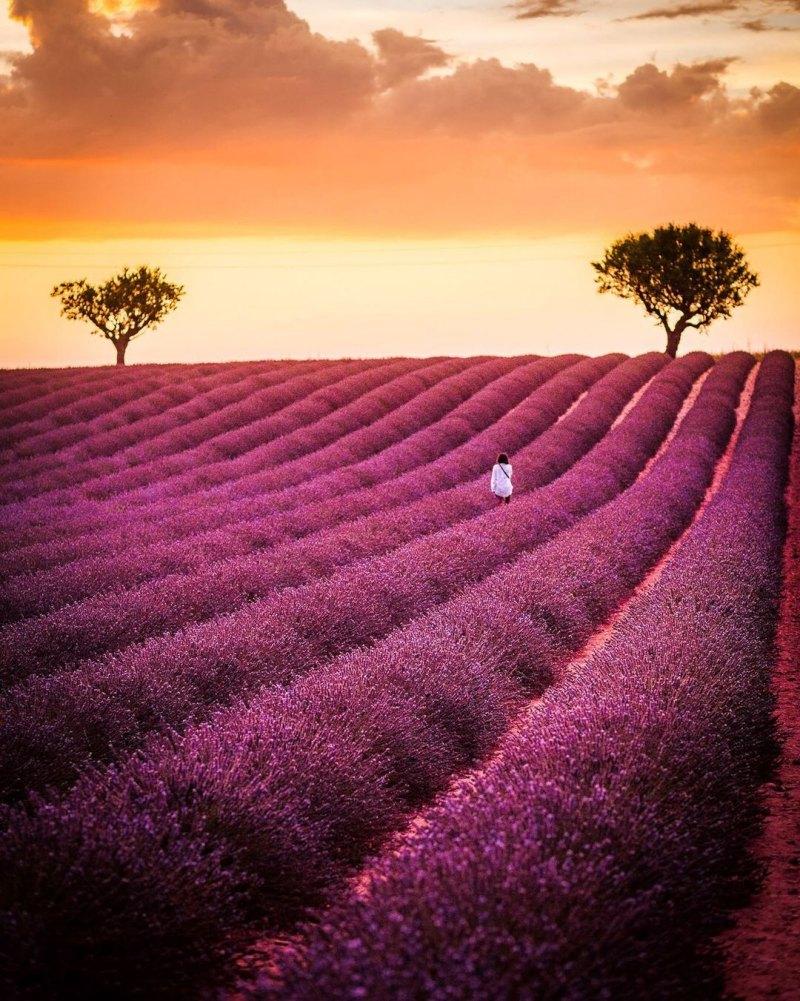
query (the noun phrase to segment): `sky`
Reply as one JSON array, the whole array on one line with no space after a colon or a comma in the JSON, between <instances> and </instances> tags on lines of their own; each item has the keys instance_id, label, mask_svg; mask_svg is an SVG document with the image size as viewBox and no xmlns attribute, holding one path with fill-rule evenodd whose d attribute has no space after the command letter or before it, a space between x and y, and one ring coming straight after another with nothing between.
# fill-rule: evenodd
<instances>
[{"instance_id":1,"label":"sky","mask_svg":"<svg viewBox=\"0 0 800 1001\"><path fill-rule=\"evenodd\" d=\"M684 340L686 348L800 347L797 283L800 249L800 0L518 0L512 3L400 0L381 6L362 0L26 0L13 0L0 15L0 366L101 364L113 361L113 349L83 326L61 319L48 290L65 279L103 280L124 264L155 263L188 289L185 300L169 320L130 347L129 362L276 357L641 350L662 347L660 333L635 306L595 293L590 264L614 237L669 222L694 221L734 233L762 279L734 318Z\"/></svg>"}]
</instances>

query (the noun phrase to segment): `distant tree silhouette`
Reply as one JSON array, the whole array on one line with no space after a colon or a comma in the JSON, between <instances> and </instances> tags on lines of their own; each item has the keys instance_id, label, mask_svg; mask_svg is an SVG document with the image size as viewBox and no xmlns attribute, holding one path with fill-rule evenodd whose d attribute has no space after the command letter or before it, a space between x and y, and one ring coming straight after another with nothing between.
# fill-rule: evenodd
<instances>
[{"instance_id":1,"label":"distant tree silhouette","mask_svg":"<svg viewBox=\"0 0 800 1001\"><path fill-rule=\"evenodd\" d=\"M666 353L675 358L682 333L688 328L704 331L715 319L730 317L735 307L740 306L751 289L759 284L758 276L750 270L743 251L729 234L691 224L682 226L671 224L648 233L630 234L610 245L601 262L592 262L600 293L610 292L638 303L663 326L667 336Z\"/></svg>"},{"instance_id":2,"label":"distant tree silhouette","mask_svg":"<svg viewBox=\"0 0 800 1001\"><path fill-rule=\"evenodd\" d=\"M60 284L52 290L51 295L61 300L63 316L75 320L86 320L97 328L93 332L110 341L116 347L116 365L124 365L128 344L147 329L155 326L177 306L185 291L183 287L169 282L159 268L141 266L135 269L127 268L101 285L91 287L85 279Z\"/></svg>"}]
</instances>

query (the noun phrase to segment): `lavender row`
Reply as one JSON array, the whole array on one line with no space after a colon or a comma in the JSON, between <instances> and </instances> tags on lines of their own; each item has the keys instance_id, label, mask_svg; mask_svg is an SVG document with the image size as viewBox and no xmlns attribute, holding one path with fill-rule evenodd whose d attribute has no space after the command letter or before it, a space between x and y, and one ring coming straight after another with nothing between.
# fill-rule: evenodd
<instances>
[{"instance_id":1,"label":"lavender row","mask_svg":"<svg viewBox=\"0 0 800 1001\"><path fill-rule=\"evenodd\" d=\"M381 475L389 479L403 471L428 462L468 440L502 416L538 384L576 360L572 355L560 359L522 364L523 360L493 360L444 381L441 388L467 398L442 418L434 419L441 409L418 415L418 419L429 420L429 424L396 444L380 450L376 455L326 475L328 492L342 492L352 484L354 476L366 481L371 471L373 483ZM196 504L150 506L148 517L131 526L107 513L102 526L86 535L86 528L74 530L68 539L57 539L20 548L8 554L6 565L28 572L76 559L117 551L135 541L139 546L165 539L171 540L247 520L251 521L275 514L277 496L273 494L239 500L233 497L226 503L218 503L199 512ZM506 369L511 369L496 379L490 377Z\"/></svg>"},{"instance_id":2,"label":"lavender row","mask_svg":"<svg viewBox=\"0 0 800 1001\"><path fill-rule=\"evenodd\" d=\"M380 555L405 543L481 513L492 503L486 492L485 476L478 479L398 508L378 512L273 548L266 560L263 553L253 553L219 563L202 564L189 574L170 574L127 591L123 597L112 592L74 603L49 615L19 622L0 630L0 669L8 679L53 672L83 658L94 657L140 640L227 612L280 588L300 586L357 560ZM580 405L515 456L518 468L524 471L524 487L529 490L554 479L606 432L617 415L607 385L618 385L620 402L646 371L637 360L617 369L594 385ZM712 361L706 356L695 355L681 361L659 380L657 385L673 384L676 392L686 392L693 379Z\"/></svg>"},{"instance_id":3,"label":"lavender row","mask_svg":"<svg viewBox=\"0 0 800 1001\"><path fill-rule=\"evenodd\" d=\"M131 469L126 465L108 474L101 474L73 487L69 486L71 470L69 466L21 485L19 495L30 499L21 509L31 514L43 510L51 513L56 506L96 501L132 490L144 484L152 484L195 468L227 461L258 447L261 442L304 426L345 405L389 379L424 365L420 359L403 359L398 361L348 362L314 371L305 376L283 382L266 391L267 399L263 401L258 394L251 394L235 412L235 426L231 429L220 428L218 416L212 414L198 446L174 454L169 441L145 442L132 450L142 461ZM200 429L193 426L192 433L198 433Z\"/></svg>"},{"instance_id":4,"label":"lavender row","mask_svg":"<svg viewBox=\"0 0 800 1001\"><path fill-rule=\"evenodd\" d=\"M304 391L292 393L287 402L295 407L292 413L283 402L278 408L259 409L253 392L245 395L241 403L216 414L212 413L204 431L194 422L186 428L166 432L167 441L156 442L145 440L106 459L92 460L82 469L77 469L75 482L56 494L52 493L54 476L59 485L66 467L61 462L57 471L46 471L26 485L34 504L39 493L48 493L44 500L47 505L73 500L91 505L108 497L113 502L118 496L131 512L135 506L135 490L158 489L164 480L229 460L265 442L314 424L337 408L351 404L362 393L368 393L412 372L429 367L421 359L402 359L373 363L347 363L310 368L304 375L317 383ZM282 392L284 398L291 382L277 373L265 389ZM168 469L164 471L152 464L155 455L159 463L167 461ZM305 397L310 388L313 398L310 403Z\"/></svg>"},{"instance_id":5,"label":"lavender row","mask_svg":"<svg viewBox=\"0 0 800 1001\"><path fill-rule=\"evenodd\" d=\"M159 387L149 395L139 395L127 406L107 409L89 421L67 424L60 420L53 429L15 441L14 450L17 457L14 470L18 477L28 477L67 462L78 468L89 462L121 451L145 438L149 439L245 398L251 391L322 365L313 363L245 363L211 374L188 375Z\"/></svg>"},{"instance_id":6,"label":"lavender row","mask_svg":"<svg viewBox=\"0 0 800 1001\"><path fill-rule=\"evenodd\" d=\"M133 383L146 376L158 377L158 373L151 371L144 373L130 369L119 378L110 382L108 370L88 369L79 369L62 373L59 379L33 382L22 400L3 410L3 425L19 424L45 416L49 409L65 405L78 398L80 393L93 392L113 385ZM162 378L166 379L168 373L164 372Z\"/></svg>"},{"instance_id":7,"label":"lavender row","mask_svg":"<svg viewBox=\"0 0 800 1001\"><path fill-rule=\"evenodd\" d=\"M223 435L266 415L272 416L332 381L346 377L357 365L351 362L319 364L321 363L296 363L286 370L275 367L262 374L258 373L247 376L241 385L242 393L236 391L240 384L233 382L234 395L211 399L214 410L197 412L194 406L176 408L177 423L173 424L168 413L166 427L159 415L153 415L136 424L133 441L117 440L118 449L115 455L89 458L88 462L97 464L93 469L101 475L152 462L155 451L164 459L208 442L217 435ZM8 533L13 544L20 545L52 536L52 523L37 514L35 494L29 506L23 502L17 505L18 519L7 515L5 519L16 532ZM77 505L65 509L60 516L78 525ZM64 478L71 467L69 461L58 462L54 475ZM95 523L102 524L102 505L96 503L91 506L98 512ZM96 436L90 436L84 444L91 449ZM34 490L28 481L22 489Z\"/></svg>"},{"instance_id":8,"label":"lavender row","mask_svg":"<svg viewBox=\"0 0 800 1001\"><path fill-rule=\"evenodd\" d=\"M66 388L79 382L98 384L102 379L108 384L127 379L133 380L142 375L159 374L164 378L171 378L189 371L210 374L237 363L221 362L196 362L192 363L155 363L131 365L119 370L110 366L82 366L55 368L0 369L0 383L11 392L22 390L33 393L40 392L44 389L54 390Z\"/></svg>"},{"instance_id":9,"label":"lavender row","mask_svg":"<svg viewBox=\"0 0 800 1001\"><path fill-rule=\"evenodd\" d=\"M676 363L676 378L660 378L617 428L551 487L529 495L513 506L415 541L390 554L358 563L322 580L257 601L232 614L131 648L75 671L31 680L6 692L0 702L0 784L11 797L35 787L69 782L90 756L95 762L138 745L148 730L179 726L264 685L281 684L356 646L373 642L495 571L504 564L574 524L583 514L611 498L634 480L669 429L691 384L690 364ZM609 425L630 395L632 372L626 381L617 377L617 404L610 403L611 385L595 399L587 399L581 418L539 450L543 475L557 455L560 462L579 425ZM722 367L703 396L703 405L712 409L720 394L729 412L740 382ZM692 434L697 417L685 421L684 438ZM571 445L580 455L590 442L577 440Z\"/></svg>"},{"instance_id":10,"label":"lavender row","mask_svg":"<svg viewBox=\"0 0 800 1001\"><path fill-rule=\"evenodd\" d=\"M543 697L485 772L442 802L403 850L377 864L365 889L323 915L300 962L288 962L279 985L264 983L256 995L288 999L425 996L433 999L482 997L711 997L720 990L702 956L747 865L744 853L757 819L757 787L770 756L772 725L768 670L779 589L786 458L791 437L792 361L773 353L763 363L753 404L722 489L675 554L651 593L636 602L608 645Z\"/></svg>"},{"instance_id":11,"label":"lavender row","mask_svg":"<svg viewBox=\"0 0 800 1001\"><path fill-rule=\"evenodd\" d=\"M491 748L525 698L546 688L555 666L564 662L619 603L689 521L703 495L733 422L733 406L750 362L727 359L706 380L701 397L660 459L638 484L559 539L371 650L352 654L284 691L271 691L192 730L179 743L165 742L111 772L85 776L69 796L9 815L0 850L5 880L3 910L11 941L7 977L13 983L37 973L69 993L97 989L155 996L190 990L197 979L211 976L232 942L231 932L257 919L280 929L317 901L416 806Z\"/></svg>"},{"instance_id":12,"label":"lavender row","mask_svg":"<svg viewBox=\"0 0 800 1001\"><path fill-rule=\"evenodd\" d=\"M182 496L207 489L212 485L236 480L242 475L255 470L263 471L282 459L288 476L293 475L294 460L329 444L336 439L366 426L368 422L409 401L419 392L439 381L487 359L481 358L464 359L450 358L422 365L419 360L402 359L379 380L375 374L361 376L359 389L352 378L348 387L352 391L333 407L322 409L314 422L288 423L280 436L264 436L257 421L218 443L220 447L197 468L194 464L159 477L155 483L150 475L134 478L119 476L89 484L83 490L85 496L98 498L129 507L149 504L154 500L162 505L176 504ZM282 446L287 452L281 457Z\"/></svg>"},{"instance_id":13,"label":"lavender row","mask_svg":"<svg viewBox=\"0 0 800 1001\"><path fill-rule=\"evenodd\" d=\"M6 621L26 615L45 612L95 593L130 586L168 573L184 571L204 563L264 547L260 540L274 519L274 512L279 506L278 496L272 495L261 500L269 512L262 522L218 530L206 530L211 517L193 501L190 516L196 534L176 540L175 523L149 514L159 528L153 544L145 546L140 543L134 552L88 557L38 573L24 573L7 579L0 588L0 615ZM542 384L553 373L568 366L573 359L567 356L531 364L529 372L524 370L517 391L521 396L530 384ZM378 446L394 424L396 434L402 434L402 425L390 411L385 422L377 422L370 428L372 445ZM449 394L439 399L434 392L428 400L429 409L413 410L414 421L421 423L450 404ZM439 434L434 425L421 431L421 444L430 442L431 434L440 449L453 443ZM543 408L532 428L542 430L541 421L553 419L550 412ZM116 534L116 548L130 544L130 532ZM453 431L462 438L469 433L469 426L459 422ZM382 462L387 476L392 474L392 463ZM231 517L231 510L224 510L223 517ZM507 406L507 400L499 399L501 407Z\"/></svg>"},{"instance_id":14,"label":"lavender row","mask_svg":"<svg viewBox=\"0 0 800 1001\"><path fill-rule=\"evenodd\" d=\"M104 386L98 389L78 383L66 400L55 402L55 394L39 397L35 407L42 413L28 420L3 422L0 428L0 446L4 456L13 457L15 444L36 433L58 427L60 422L87 420L113 407L125 405L141 393L152 392L164 386L164 380L153 375L135 380L130 380L111 387Z\"/></svg>"},{"instance_id":15,"label":"lavender row","mask_svg":"<svg viewBox=\"0 0 800 1001\"><path fill-rule=\"evenodd\" d=\"M91 376L86 370L42 370L30 373L26 370L3 370L4 385L0 399L0 419L4 424L17 420L26 420L25 409L46 395L67 389L82 379L90 380Z\"/></svg>"},{"instance_id":16,"label":"lavender row","mask_svg":"<svg viewBox=\"0 0 800 1001\"><path fill-rule=\"evenodd\" d=\"M545 381L552 371L565 366L569 362L526 362L523 358L504 358L473 365L443 379L350 437L363 448L399 439L395 446L388 445L379 455L396 455L399 472L404 454L410 450L402 444L412 441L419 447L410 451L425 459L460 442L457 436L468 437L482 421L487 423L501 411L519 401L531 387ZM197 510L197 505L174 505L150 514L135 526L110 526L88 535L73 532L70 536L11 550L0 561L0 569L13 569L16 574L33 572L63 563L127 549L135 542L139 546L160 542L175 542L182 535L206 532L214 525L238 520L237 505L233 502L212 512ZM313 454L291 464L278 463L279 472L313 467L315 460ZM269 516L273 509L267 496L260 499L260 509ZM368 458L360 463L367 469L375 461ZM345 457L352 457L352 448L345 447ZM378 400L376 405L385 406L385 401Z\"/></svg>"},{"instance_id":17,"label":"lavender row","mask_svg":"<svg viewBox=\"0 0 800 1001\"><path fill-rule=\"evenodd\" d=\"M74 418L79 413L100 413L108 406L102 401L105 395L110 393L110 399L126 400L145 387L156 388L165 386L175 381L175 373L167 366L149 366L132 368L119 372L113 369L77 369L68 377L63 377L54 385L45 383L32 387L27 399L4 411L0 420L5 436L13 428L17 437L36 432L37 428L56 427L55 417ZM194 377L205 373L210 367L203 364L182 366L182 375Z\"/></svg>"},{"instance_id":18,"label":"lavender row","mask_svg":"<svg viewBox=\"0 0 800 1001\"><path fill-rule=\"evenodd\" d=\"M261 416L276 413L281 409L295 403L306 394L345 377L352 372L359 370L359 362L345 362L340 365L312 366L294 376L285 374L279 375L259 392L253 392L217 413L142 441L124 449L114 457L112 467L106 471L103 458L96 460L98 474L109 473L159 457L163 458L205 442L215 435L233 431ZM30 505L18 504L18 509L23 517L32 518L36 513L37 491L53 489L68 482L69 465L51 472L51 478L41 477L41 484L33 479L19 486L20 499L29 494ZM304 373L308 381L302 381ZM45 529L48 523L44 518Z\"/></svg>"},{"instance_id":19,"label":"lavender row","mask_svg":"<svg viewBox=\"0 0 800 1001\"><path fill-rule=\"evenodd\" d=\"M231 371L209 375L199 366L188 369L180 383L157 373L135 379L91 389L78 382L76 390L80 395L72 402L60 407L51 408L40 418L11 426L4 421L0 433L0 444L7 445L15 456L36 454L37 450L46 451L46 446L37 448L37 442L65 435L69 437L74 436L82 424L90 434L102 422L136 409L140 400L186 387L187 391L221 379L230 378L235 374L236 366L231 366Z\"/></svg>"},{"instance_id":20,"label":"lavender row","mask_svg":"<svg viewBox=\"0 0 800 1001\"><path fill-rule=\"evenodd\" d=\"M281 457L280 465L288 479L307 464L300 458L291 461L293 451L312 447L315 437L334 434L347 417L352 423L359 418L365 425L374 416L373 425L354 432L363 448L383 442L383 435L396 437L428 420L434 422L498 375L523 365L524 358L482 361L475 359L450 359L403 374L339 409L331 410L332 392L313 394L311 401L301 401L302 408L328 409L328 415L306 426L273 439L271 444ZM0 565L15 569L19 574L56 564L116 549L126 550L135 540L138 544L149 536L154 539L175 539L175 521L190 519L197 529L209 526L209 519L196 509L196 503L189 506L170 499L163 505L151 505L147 512L143 507L131 525L133 506L95 506L104 529L86 534L73 508L71 535L10 550ZM290 407L272 418L276 422L297 417L297 407ZM354 387L348 386L347 392L352 395Z\"/></svg>"},{"instance_id":21,"label":"lavender row","mask_svg":"<svg viewBox=\"0 0 800 1001\"><path fill-rule=\"evenodd\" d=\"M64 386L79 376L75 370L47 369L0 369L0 419L6 413L47 391Z\"/></svg>"},{"instance_id":22,"label":"lavender row","mask_svg":"<svg viewBox=\"0 0 800 1001\"><path fill-rule=\"evenodd\" d=\"M309 583L355 561L388 552L403 544L484 512L492 503L483 477L397 508L384 510L273 548L267 560L262 552L200 566L188 574L170 574L120 594L101 595L67 606L47 616L22 621L0 630L0 669L8 680L53 672L83 658L91 657L234 609L248 601L266 597L272 590ZM578 406L515 456L527 490L536 489L562 473L609 430L625 399L652 370L640 360L627 362L596 382ZM668 391L678 397L710 362L709 356L694 355L674 365L656 381L667 401ZM664 411L666 416L673 401L669 399Z\"/></svg>"}]
</instances>

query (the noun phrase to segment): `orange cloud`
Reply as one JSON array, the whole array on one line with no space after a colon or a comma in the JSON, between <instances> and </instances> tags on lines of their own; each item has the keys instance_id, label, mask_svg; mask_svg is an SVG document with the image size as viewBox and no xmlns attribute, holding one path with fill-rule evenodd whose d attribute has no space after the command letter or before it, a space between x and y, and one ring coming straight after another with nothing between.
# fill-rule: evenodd
<instances>
[{"instance_id":1,"label":"orange cloud","mask_svg":"<svg viewBox=\"0 0 800 1001\"><path fill-rule=\"evenodd\" d=\"M618 89L618 99L626 108L658 115L680 111L700 111L704 117L724 116L729 110L721 79L733 58L706 61L690 65L678 65L669 73L658 69L654 64L647 64L640 66L624 80Z\"/></svg>"},{"instance_id":2,"label":"orange cloud","mask_svg":"<svg viewBox=\"0 0 800 1001\"><path fill-rule=\"evenodd\" d=\"M429 70L446 66L453 58L430 40L408 36L395 29L387 28L373 32L372 36L378 50L380 60L379 71L381 87L388 90L406 80L417 78Z\"/></svg>"},{"instance_id":3,"label":"orange cloud","mask_svg":"<svg viewBox=\"0 0 800 1001\"><path fill-rule=\"evenodd\" d=\"M29 26L34 51L14 56L12 70L0 83L0 203L9 227L126 228L140 233L160 224L178 230L259 229L394 232L526 231L609 223L611 216L650 221L648 214L703 216L714 208L714 222L738 228L781 228L797 220L796 158L800 134L800 89L785 83L735 99L724 86L729 58L663 68L645 62L616 86L594 93L557 84L548 70L529 63L510 67L495 59L456 61L434 42L387 28L373 34L375 49L318 35L279 0L162 0L158 4L79 0L14 0L12 12ZM125 31L114 30L115 14L125 14Z\"/></svg>"},{"instance_id":4,"label":"orange cloud","mask_svg":"<svg viewBox=\"0 0 800 1001\"><path fill-rule=\"evenodd\" d=\"M11 153L61 153L91 148L107 151L138 147L167 146L188 142L199 146L242 130L288 127L342 118L369 100L375 90L376 60L356 42L335 42L314 33L279 0L165 0L155 8L138 8L128 21L126 34L114 33L108 17L90 10L86 0L15 0L11 11L30 27L34 53L13 57L13 71L0 94L0 136Z\"/></svg>"},{"instance_id":5,"label":"orange cloud","mask_svg":"<svg viewBox=\"0 0 800 1001\"><path fill-rule=\"evenodd\" d=\"M608 102L575 89L556 85L549 71L528 63L509 68L496 59L483 59L459 65L451 74L406 82L384 98L379 110L382 121L393 125L450 133L484 133L566 131L584 125L596 115L608 114Z\"/></svg>"}]
</instances>

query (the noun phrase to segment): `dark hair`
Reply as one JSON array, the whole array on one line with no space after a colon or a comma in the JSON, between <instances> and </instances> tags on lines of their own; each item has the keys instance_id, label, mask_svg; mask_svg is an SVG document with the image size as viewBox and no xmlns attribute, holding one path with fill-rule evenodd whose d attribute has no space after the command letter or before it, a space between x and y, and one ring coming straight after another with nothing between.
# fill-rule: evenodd
<instances>
[{"instance_id":1,"label":"dark hair","mask_svg":"<svg viewBox=\"0 0 800 1001\"><path fill-rule=\"evenodd\" d=\"M497 460L498 464L510 464L508 455L505 453L500 453Z\"/></svg>"}]
</instances>

